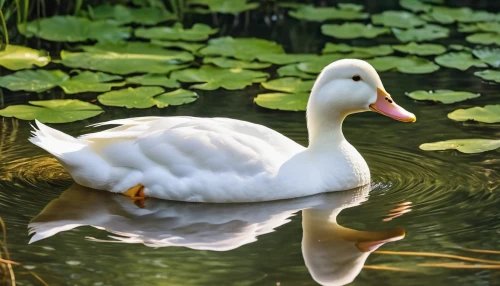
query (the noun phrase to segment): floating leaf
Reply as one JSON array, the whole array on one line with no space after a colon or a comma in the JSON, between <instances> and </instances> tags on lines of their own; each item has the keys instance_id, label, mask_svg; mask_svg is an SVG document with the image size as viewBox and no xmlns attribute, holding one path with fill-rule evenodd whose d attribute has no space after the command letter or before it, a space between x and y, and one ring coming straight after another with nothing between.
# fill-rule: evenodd
<instances>
[{"instance_id":1,"label":"floating leaf","mask_svg":"<svg viewBox=\"0 0 500 286\"><path fill-rule=\"evenodd\" d=\"M321 56L316 59L312 61L302 63L298 64L297 68L300 70L304 72L316 74L320 73L324 67L335 61L341 59L349 57L343 54L327 54L322 56Z\"/></svg>"},{"instance_id":2,"label":"floating leaf","mask_svg":"<svg viewBox=\"0 0 500 286\"><path fill-rule=\"evenodd\" d=\"M0 51L0 65L8 69L12 70L29 69L35 65L41 67L45 66L49 63L51 59L49 55L44 51L40 51L26 47L13 45L7 45L3 51Z\"/></svg>"},{"instance_id":3,"label":"floating leaf","mask_svg":"<svg viewBox=\"0 0 500 286\"><path fill-rule=\"evenodd\" d=\"M169 78L164 75L160 74L146 74L144 75L132 77L127 78L126 81L128 84L134 84L150 86L161 86L171 88L175 88L180 87L180 84L176 80Z\"/></svg>"},{"instance_id":4,"label":"floating leaf","mask_svg":"<svg viewBox=\"0 0 500 286\"><path fill-rule=\"evenodd\" d=\"M131 42L117 44L99 44L92 46L84 46L82 47L85 52L79 52L73 53L66 51L61 52L62 63L66 66L77 68L89 69L102 71L119 74L142 73L157 73L166 74L174 70L187 67L178 63L192 61L194 58L192 54L187 52L167 50L149 43Z\"/></svg>"},{"instance_id":5,"label":"floating leaf","mask_svg":"<svg viewBox=\"0 0 500 286\"><path fill-rule=\"evenodd\" d=\"M314 54L264 54L256 56L259 61L271 63L279 65L290 64L304 61L308 61L316 59L318 56Z\"/></svg>"},{"instance_id":6,"label":"floating leaf","mask_svg":"<svg viewBox=\"0 0 500 286\"><path fill-rule=\"evenodd\" d=\"M367 19L369 16L369 14L360 12L359 10L351 9L339 9L332 7L324 7L304 6L300 6L297 10L289 12L289 15L297 19L311 21L319 22L323 22L329 20L348 20Z\"/></svg>"},{"instance_id":7,"label":"floating leaf","mask_svg":"<svg viewBox=\"0 0 500 286\"><path fill-rule=\"evenodd\" d=\"M256 59L261 54L283 54L284 52L282 46L274 42L256 38L242 38L222 37L210 40L208 46L199 51L202 55L209 56L217 56L234 57L238 59L250 61Z\"/></svg>"},{"instance_id":8,"label":"floating leaf","mask_svg":"<svg viewBox=\"0 0 500 286\"><path fill-rule=\"evenodd\" d=\"M457 8L453 8L441 6L434 6L428 14L431 18L441 23L446 24L450 24L456 21L466 23L488 21L496 21L498 16L496 14L483 11L475 11L467 7Z\"/></svg>"},{"instance_id":9,"label":"floating leaf","mask_svg":"<svg viewBox=\"0 0 500 286\"><path fill-rule=\"evenodd\" d=\"M498 33L500 30L500 22L484 22L482 23L464 24L460 24L457 31L466 33L471 32L491 32Z\"/></svg>"},{"instance_id":10,"label":"floating leaf","mask_svg":"<svg viewBox=\"0 0 500 286\"><path fill-rule=\"evenodd\" d=\"M247 69L260 69L267 68L271 66L272 65L268 63L250 62L242 61L238 60L230 59L222 57L206 57L202 60L204 64L210 64L210 63L222 68L226 68Z\"/></svg>"},{"instance_id":11,"label":"floating leaf","mask_svg":"<svg viewBox=\"0 0 500 286\"><path fill-rule=\"evenodd\" d=\"M407 96L416 100L424 100L444 103L445 104L449 104L466 100L479 97L481 95L474 93L461 91L443 90L427 91L420 90L406 93Z\"/></svg>"},{"instance_id":12,"label":"floating leaf","mask_svg":"<svg viewBox=\"0 0 500 286\"><path fill-rule=\"evenodd\" d=\"M428 4L422 3L421 1L417 0L400 0L399 2L400 6L413 12L427 12L431 10L432 8L432 6Z\"/></svg>"},{"instance_id":13,"label":"floating leaf","mask_svg":"<svg viewBox=\"0 0 500 286\"><path fill-rule=\"evenodd\" d=\"M398 51L410 54L421 55L419 56L437 55L442 54L446 52L446 48L444 46L436 44L418 44L414 42L412 42L406 45L394 45L392 48Z\"/></svg>"},{"instance_id":14,"label":"floating leaf","mask_svg":"<svg viewBox=\"0 0 500 286\"><path fill-rule=\"evenodd\" d=\"M60 70L24 70L6 76L0 77L0 86L10 90L17 91L21 90L35 92L42 92L58 86L62 88L67 94L71 94L83 92L98 92L109 91L112 87L119 86L123 86L125 82L119 82L109 83L109 81L118 80L122 77L98 72L98 73L87 71L82 72L75 76L70 78L69 75Z\"/></svg>"},{"instance_id":15,"label":"floating leaf","mask_svg":"<svg viewBox=\"0 0 500 286\"><path fill-rule=\"evenodd\" d=\"M479 71L474 73L474 75L482 78L486 80L489 80L494 81L498 83L500 83L500 71L490 70L486 70L482 71Z\"/></svg>"},{"instance_id":16,"label":"floating leaf","mask_svg":"<svg viewBox=\"0 0 500 286\"><path fill-rule=\"evenodd\" d=\"M120 27L117 22L107 21L94 21L84 18L79 18L71 16L55 16L50 18L43 18L31 22L18 24L18 28L20 33L27 37L31 37L35 36L46 40L58 42L79 42L88 40L92 40L116 42L130 37L131 31L131 27Z\"/></svg>"},{"instance_id":17,"label":"floating leaf","mask_svg":"<svg viewBox=\"0 0 500 286\"><path fill-rule=\"evenodd\" d=\"M488 64L493 67L500 67L500 48L485 48L481 49L475 49L472 51L473 55L480 59L482 61Z\"/></svg>"},{"instance_id":18,"label":"floating leaf","mask_svg":"<svg viewBox=\"0 0 500 286\"><path fill-rule=\"evenodd\" d=\"M151 44L163 47L173 47L189 51L189 52L194 53L200 49L205 46L205 44L191 43L187 42L175 41L167 41L153 40L152 39Z\"/></svg>"},{"instance_id":19,"label":"floating leaf","mask_svg":"<svg viewBox=\"0 0 500 286\"><path fill-rule=\"evenodd\" d=\"M260 94L253 100L256 104L262 107L270 109L274 109L288 111L305 111L309 97L309 93L296 93L292 94L288 93L269 93L265 94Z\"/></svg>"},{"instance_id":20,"label":"floating leaf","mask_svg":"<svg viewBox=\"0 0 500 286\"><path fill-rule=\"evenodd\" d=\"M475 33L477 34L473 34L466 37L466 41L476 44L482 44L486 45L495 44L500 46L500 34L494 33Z\"/></svg>"},{"instance_id":21,"label":"floating leaf","mask_svg":"<svg viewBox=\"0 0 500 286\"><path fill-rule=\"evenodd\" d=\"M348 22L341 25L329 24L325 24L321 26L321 30L324 35L331 36L337 38L344 39L367 38L373 38L383 34L387 34L391 31L387 28L375 27L371 25L364 25L360 23L350 23Z\"/></svg>"},{"instance_id":22,"label":"floating leaf","mask_svg":"<svg viewBox=\"0 0 500 286\"><path fill-rule=\"evenodd\" d=\"M364 5L359 4L347 3L338 3L338 5L339 9L340 9L347 12L348 11L359 11L357 12L364 10Z\"/></svg>"},{"instance_id":23,"label":"floating leaf","mask_svg":"<svg viewBox=\"0 0 500 286\"><path fill-rule=\"evenodd\" d=\"M217 33L218 29L216 28L212 29L210 26L203 24L194 24L191 29L184 29L182 23L176 23L171 27L165 27L143 28L139 28L135 30L136 37L149 39L162 40L172 40L195 41L203 41L208 39L210 35Z\"/></svg>"},{"instance_id":24,"label":"floating leaf","mask_svg":"<svg viewBox=\"0 0 500 286\"><path fill-rule=\"evenodd\" d=\"M134 8L126 7L121 5L117 5L113 6L109 4L105 4L92 8L92 19L97 20L112 19L117 21L118 23L123 24L135 23L147 25L153 25L170 20L174 20L177 18L176 15L167 10L163 8L155 7L148 7Z\"/></svg>"},{"instance_id":25,"label":"floating leaf","mask_svg":"<svg viewBox=\"0 0 500 286\"><path fill-rule=\"evenodd\" d=\"M449 45L448 48L452 50L461 51L466 51L471 52L472 50L472 49L466 46L455 44L451 44L453 45Z\"/></svg>"},{"instance_id":26,"label":"floating leaf","mask_svg":"<svg viewBox=\"0 0 500 286\"><path fill-rule=\"evenodd\" d=\"M413 42L430 41L441 38L447 38L449 35L449 29L447 28L436 25L427 25L420 28L416 28L405 30L394 28L392 30L393 33L398 40L402 42Z\"/></svg>"},{"instance_id":27,"label":"floating leaf","mask_svg":"<svg viewBox=\"0 0 500 286\"><path fill-rule=\"evenodd\" d=\"M367 47L352 47L346 44L342 44L326 43L325 47L322 51L323 54L330 53L345 53L354 52L368 55L369 56L384 56L392 54L394 52L390 45L383 45Z\"/></svg>"},{"instance_id":28,"label":"floating leaf","mask_svg":"<svg viewBox=\"0 0 500 286\"><path fill-rule=\"evenodd\" d=\"M98 106L78 100L68 99L64 100L29 101L29 105L11 105L4 109L0 110L0 116L9 117L13 117L25 120L32 120L36 119L44 123L67 123L85 119L96 116L104 111Z\"/></svg>"},{"instance_id":29,"label":"floating leaf","mask_svg":"<svg viewBox=\"0 0 500 286\"><path fill-rule=\"evenodd\" d=\"M500 148L500 140L482 139L453 139L455 140L450 140L431 143L426 143L419 146L420 149L427 151L432 151L453 150L455 149L463 153L469 154L478 153L494 150Z\"/></svg>"},{"instance_id":30,"label":"floating leaf","mask_svg":"<svg viewBox=\"0 0 500 286\"><path fill-rule=\"evenodd\" d=\"M251 2L253 3L247 3L247 0L233 0L229 1L225 0L189 0L187 5L197 5L206 6L206 8L193 8L192 11L196 13L208 14L211 13L236 14L246 11L255 9L259 7L260 3Z\"/></svg>"},{"instance_id":31,"label":"floating leaf","mask_svg":"<svg viewBox=\"0 0 500 286\"><path fill-rule=\"evenodd\" d=\"M423 25L427 23L419 18L419 17L412 13L404 11L385 11L380 14L372 15L371 19L373 24L386 26L387 27L405 28L405 29Z\"/></svg>"},{"instance_id":32,"label":"floating leaf","mask_svg":"<svg viewBox=\"0 0 500 286\"><path fill-rule=\"evenodd\" d=\"M386 57L381 57L373 59L367 60L370 64L372 64L376 70L381 71L387 71L393 69L395 69L403 73L418 74L431 73L437 71L440 67L432 62L426 59L413 56L400 57L392 56L388 56Z\"/></svg>"},{"instance_id":33,"label":"floating leaf","mask_svg":"<svg viewBox=\"0 0 500 286\"><path fill-rule=\"evenodd\" d=\"M189 69L173 72L171 78L175 79L179 81L192 83L197 82L202 82L203 84L192 85L191 88L207 90L214 90L222 87L223 89L234 90L242 89L254 83L265 81L269 75L267 73L238 69L224 69L205 65L197 69Z\"/></svg>"},{"instance_id":34,"label":"floating leaf","mask_svg":"<svg viewBox=\"0 0 500 286\"><path fill-rule=\"evenodd\" d=\"M472 57L472 55L466 52L452 52L436 57L435 59L436 63L440 65L445 67L458 69L463 71L473 66L478 67L487 67L487 65L480 60Z\"/></svg>"},{"instance_id":35,"label":"floating leaf","mask_svg":"<svg viewBox=\"0 0 500 286\"><path fill-rule=\"evenodd\" d=\"M292 65L287 65L279 68L278 70L277 68L277 72L280 77L285 77L289 76L294 77L299 77L305 79L312 79L316 78L316 75L309 74L302 71L298 69L298 64L290 64Z\"/></svg>"},{"instance_id":36,"label":"floating leaf","mask_svg":"<svg viewBox=\"0 0 500 286\"><path fill-rule=\"evenodd\" d=\"M266 89L278 91L292 93L296 93L307 92L311 90L313 86L315 81L313 80L306 81L302 81L302 79L298 78L289 77L285 77L267 82L263 82L262 85Z\"/></svg>"},{"instance_id":37,"label":"floating leaf","mask_svg":"<svg viewBox=\"0 0 500 286\"><path fill-rule=\"evenodd\" d=\"M476 107L465 109L459 109L452 112L448 114L449 118L456 121L463 121L472 120L480 122L489 123L496 123L500 122L500 104L495 105L487 105L483 107Z\"/></svg>"},{"instance_id":38,"label":"floating leaf","mask_svg":"<svg viewBox=\"0 0 500 286\"><path fill-rule=\"evenodd\" d=\"M140 87L136 88L130 88L113 91L99 95L98 98L99 102L107 106L114 106L130 108L149 108L155 106L162 108L172 105L181 105L193 102L197 100L198 96L195 92L182 89L179 89L175 91L165 93L164 89L160 87Z\"/></svg>"}]
</instances>

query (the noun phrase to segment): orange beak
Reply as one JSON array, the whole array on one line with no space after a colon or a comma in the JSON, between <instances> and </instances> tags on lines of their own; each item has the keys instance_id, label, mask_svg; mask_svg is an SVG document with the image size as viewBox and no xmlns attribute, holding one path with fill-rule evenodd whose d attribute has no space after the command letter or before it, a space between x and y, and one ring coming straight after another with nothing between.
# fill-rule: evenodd
<instances>
[{"instance_id":1,"label":"orange beak","mask_svg":"<svg viewBox=\"0 0 500 286\"><path fill-rule=\"evenodd\" d=\"M413 113L409 112L395 103L392 99L390 95L384 90L380 88L377 88L377 99L375 103L370 105L370 109L374 111L382 114L402 122L416 122L416 117Z\"/></svg>"}]
</instances>

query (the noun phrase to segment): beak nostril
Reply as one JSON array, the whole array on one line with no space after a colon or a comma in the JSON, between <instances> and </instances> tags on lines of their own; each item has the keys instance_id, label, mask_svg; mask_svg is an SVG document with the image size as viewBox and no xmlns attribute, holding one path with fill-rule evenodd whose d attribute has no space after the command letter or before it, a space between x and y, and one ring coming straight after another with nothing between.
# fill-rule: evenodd
<instances>
[{"instance_id":1,"label":"beak nostril","mask_svg":"<svg viewBox=\"0 0 500 286\"><path fill-rule=\"evenodd\" d=\"M389 103L393 103L393 101L389 99L388 101Z\"/></svg>"}]
</instances>

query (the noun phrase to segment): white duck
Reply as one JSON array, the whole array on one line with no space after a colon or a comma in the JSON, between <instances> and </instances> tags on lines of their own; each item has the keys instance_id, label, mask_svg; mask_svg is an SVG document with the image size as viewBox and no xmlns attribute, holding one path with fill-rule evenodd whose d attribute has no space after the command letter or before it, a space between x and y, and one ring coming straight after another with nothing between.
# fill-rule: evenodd
<instances>
[{"instance_id":1,"label":"white duck","mask_svg":"<svg viewBox=\"0 0 500 286\"><path fill-rule=\"evenodd\" d=\"M361 60L345 59L329 64L319 75L312 90L307 108L307 123L309 134L309 146L305 148L279 133L264 126L227 118L161 117L142 117L109 121L97 125L117 124L121 126L75 138L37 122L38 127L30 141L54 155L78 184L92 188L125 194L135 197L153 197L171 200L198 202L221 202L225 203L267 201L305 196L324 192L351 189L370 183L370 173L366 162L353 146L346 141L341 130L343 120L350 114L372 110L404 122L415 122L415 116L396 104L385 90L377 73L371 65Z\"/></svg>"}]
</instances>

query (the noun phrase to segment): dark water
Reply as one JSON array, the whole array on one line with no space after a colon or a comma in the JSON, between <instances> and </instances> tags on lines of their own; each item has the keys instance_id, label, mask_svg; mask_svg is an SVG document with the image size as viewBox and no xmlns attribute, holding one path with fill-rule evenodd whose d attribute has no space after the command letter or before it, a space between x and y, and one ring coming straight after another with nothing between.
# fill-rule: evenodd
<instances>
[{"instance_id":1,"label":"dark water","mask_svg":"<svg viewBox=\"0 0 500 286\"><path fill-rule=\"evenodd\" d=\"M421 264L500 265L500 255L468 252L462 248L498 250L500 243L500 157L498 151L469 155L454 151L426 152L417 149L421 143L457 138L500 138L499 125L452 122L446 115L453 110L498 102L498 86L485 83L472 75L474 70L463 72L443 68L432 75L410 75L390 72L380 73L384 86L401 106L416 114L418 121L412 124L401 123L374 113L351 115L344 124L345 137L357 148L369 164L372 175L372 191L358 190L290 201L249 205L213 206L146 200L143 209L121 196L79 189L47 153L28 142L30 122L0 118L0 215L7 225L8 245L12 260L22 262L52 285L276 285L314 285L320 271L316 262L326 267L331 282L342 283L342 279L355 278L354 285L500 285L500 269L452 269ZM266 125L302 144L308 143L304 113L268 111L255 106L251 100L262 91L258 84L241 91L200 91L200 99L193 104L162 109L130 110L119 108L105 108L105 113L92 119L55 126L73 136L90 131L89 124L123 117L192 115L229 117ZM288 26L279 25L269 33L254 29L252 34L281 41L290 52L319 51L326 40L319 36L318 26L293 22ZM481 97L452 105L418 103L404 96L404 92L419 90L454 89L481 93ZM451 258L393 255L375 252L366 257L354 244L358 242L389 240L398 238L380 247L383 251L426 252L457 255L497 261L489 263L467 262ZM64 97L60 91L38 95L10 94L5 91L5 104L23 103L30 99ZM40 214L34 226L48 238L29 244L28 223ZM21 270L17 273L18 285L39 285ZM313 243L317 237L327 238L325 244L318 246ZM464 43L459 39L449 39L454 43ZM303 243L303 236L314 239ZM87 94L84 98L95 98L95 94ZM335 221L328 214L338 214ZM406 231L403 239L399 227ZM367 267L356 275L364 263ZM244 29L233 33L247 34ZM298 34L302 40L292 40ZM83 226L67 230L76 224Z\"/></svg>"}]
</instances>

